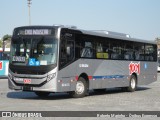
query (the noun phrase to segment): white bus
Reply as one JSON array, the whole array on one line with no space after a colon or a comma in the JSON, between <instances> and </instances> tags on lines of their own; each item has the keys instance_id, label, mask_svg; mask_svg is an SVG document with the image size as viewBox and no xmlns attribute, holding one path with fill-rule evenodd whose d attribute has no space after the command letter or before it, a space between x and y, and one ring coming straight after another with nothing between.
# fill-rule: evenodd
<instances>
[{"instance_id":1,"label":"white bus","mask_svg":"<svg viewBox=\"0 0 160 120\"><path fill-rule=\"evenodd\" d=\"M90 31L78 29L75 27L66 27L61 25L59 26L27 26L15 28L13 34L11 42L11 50L10 54L8 82L10 89L18 90L35 92L38 96L43 97L47 96L51 93L58 92L67 92L74 97L83 97L87 94L89 90L96 90L109 88L118 87L131 92L135 91L138 85L146 85L153 82L157 80L157 47L155 42L148 41L137 39L132 38L128 35L106 31Z\"/></svg>"}]
</instances>

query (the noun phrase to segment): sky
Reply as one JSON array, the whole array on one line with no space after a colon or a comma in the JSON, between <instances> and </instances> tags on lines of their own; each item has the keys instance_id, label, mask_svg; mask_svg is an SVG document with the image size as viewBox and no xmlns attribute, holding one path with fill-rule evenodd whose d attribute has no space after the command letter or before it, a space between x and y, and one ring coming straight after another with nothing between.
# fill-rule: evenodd
<instances>
[{"instance_id":1,"label":"sky","mask_svg":"<svg viewBox=\"0 0 160 120\"><path fill-rule=\"evenodd\" d=\"M31 25L50 25L57 24L68 25L72 25L77 26L77 28L88 30L105 30L123 33L129 34L131 37L153 41L158 37L160 37L160 0L32 0L31 9ZM27 0L0 0L0 38L7 34L12 35L13 29L16 27L29 25L29 20Z\"/></svg>"}]
</instances>

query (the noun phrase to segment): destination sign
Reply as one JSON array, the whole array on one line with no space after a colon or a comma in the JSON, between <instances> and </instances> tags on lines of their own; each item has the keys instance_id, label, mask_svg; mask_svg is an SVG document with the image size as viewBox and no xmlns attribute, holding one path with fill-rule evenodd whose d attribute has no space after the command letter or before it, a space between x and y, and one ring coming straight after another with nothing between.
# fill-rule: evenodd
<instances>
[{"instance_id":1,"label":"destination sign","mask_svg":"<svg viewBox=\"0 0 160 120\"><path fill-rule=\"evenodd\" d=\"M53 34L54 35L55 34L53 29L18 29L20 30L16 31L16 35L52 35Z\"/></svg>"},{"instance_id":2,"label":"destination sign","mask_svg":"<svg viewBox=\"0 0 160 120\"><path fill-rule=\"evenodd\" d=\"M26 30L25 31L25 35L47 35L51 34L49 30L47 29L28 29Z\"/></svg>"}]
</instances>

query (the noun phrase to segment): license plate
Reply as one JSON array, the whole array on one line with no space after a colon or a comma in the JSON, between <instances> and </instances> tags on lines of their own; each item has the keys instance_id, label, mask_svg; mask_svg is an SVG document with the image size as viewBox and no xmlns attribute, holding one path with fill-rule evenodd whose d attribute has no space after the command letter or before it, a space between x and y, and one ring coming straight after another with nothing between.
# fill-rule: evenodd
<instances>
[{"instance_id":1,"label":"license plate","mask_svg":"<svg viewBox=\"0 0 160 120\"><path fill-rule=\"evenodd\" d=\"M23 80L24 84L31 84L31 79L25 79Z\"/></svg>"},{"instance_id":2,"label":"license plate","mask_svg":"<svg viewBox=\"0 0 160 120\"><path fill-rule=\"evenodd\" d=\"M32 91L34 89L31 87L27 86L23 86L23 91Z\"/></svg>"}]
</instances>

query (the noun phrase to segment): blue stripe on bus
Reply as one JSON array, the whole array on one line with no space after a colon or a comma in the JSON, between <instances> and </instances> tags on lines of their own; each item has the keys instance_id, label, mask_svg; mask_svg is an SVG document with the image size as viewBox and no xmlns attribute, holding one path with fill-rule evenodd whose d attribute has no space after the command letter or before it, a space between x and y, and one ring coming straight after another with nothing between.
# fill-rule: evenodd
<instances>
[{"instance_id":1,"label":"blue stripe on bus","mask_svg":"<svg viewBox=\"0 0 160 120\"><path fill-rule=\"evenodd\" d=\"M93 76L93 79L106 79L119 78L124 78L124 75L110 75L108 76Z\"/></svg>"}]
</instances>

